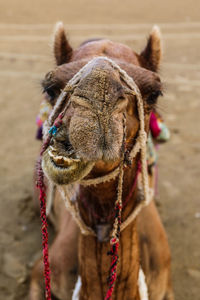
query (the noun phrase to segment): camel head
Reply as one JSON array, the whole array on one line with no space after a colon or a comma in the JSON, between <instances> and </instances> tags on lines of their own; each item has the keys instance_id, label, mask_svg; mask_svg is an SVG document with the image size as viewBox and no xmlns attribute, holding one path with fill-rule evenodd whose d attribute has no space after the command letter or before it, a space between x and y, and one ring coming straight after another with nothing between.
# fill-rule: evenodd
<instances>
[{"instance_id":1,"label":"camel head","mask_svg":"<svg viewBox=\"0 0 200 300\"><path fill-rule=\"evenodd\" d=\"M62 107L65 111L62 123L57 132L52 138L49 146L43 156L43 168L47 176L52 180L58 184L67 184L95 174L103 174L113 169L119 164L123 148L129 151L132 147L138 134L140 124L139 123L136 98L120 74L119 70L115 69L100 51L101 46L108 49L111 53L109 56L113 60L134 79L142 95L144 103L145 123L145 130L148 131L149 115L154 108L158 97L161 93L161 83L158 74L155 72L158 68L160 60L160 41L158 38L158 33L155 29L150 36L148 43L144 51L139 55L132 52L133 60L134 63L130 63L126 58L127 47L123 47L106 40L88 42L83 44L78 50L73 51L66 38L62 24L59 24L55 36L54 49L57 66L54 70L48 73L42 83L47 99L51 102L52 106L56 105L58 99L62 89L66 86L69 80L85 65L92 59L92 63L88 64L85 68L77 82L73 85ZM121 51L125 58L121 60L115 57L115 51ZM112 51L111 43L116 46L112 55ZM88 47L90 51L88 55Z\"/></svg>"}]
</instances>

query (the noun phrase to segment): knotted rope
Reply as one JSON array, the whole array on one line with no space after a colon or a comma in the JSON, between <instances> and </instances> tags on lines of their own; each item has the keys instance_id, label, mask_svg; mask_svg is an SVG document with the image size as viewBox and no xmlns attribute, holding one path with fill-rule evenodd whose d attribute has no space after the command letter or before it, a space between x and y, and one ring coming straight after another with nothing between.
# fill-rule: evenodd
<instances>
[{"instance_id":1,"label":"knotted rope","mask_svg":"<svg viewBox=\"0 0 200 300\"><path fill-rule=\"evenodd\" d=\"M78 182L83 185L99 184L115 178L118 174L118 179L117 198L115 204L115 220L113 226L112 236L110 241L111 245L111 249L109 253L112 257L111 262L110 275L108 280L109 288L105 300L111 300L116 279L116 275L118 256L119 238L120 232L134 220L144 205L147 205L151 200L148 183L148 178L146 160L146 149L147 135L145 131L143 101L139 89L133 79L113 61L106 57L97 57L88 62L83 68L79 70L69 82L61 93L48 119L44 125L44 142L39 163L38 172L38 179L40 191L41 212L43 241L44 267L46 291L46 299L51 300L50 283L50 275L48 257L48 239L46 218L45 187L43 180L43 174L41 166L41 158L43 153L47 148L52 136L56 134L58 128L61 126L63 117L70 104L70 98L66 104L66 99L73 90L88 66L92 65L96 59L100 59L108 61L114 69L115 69L119 72L120 76L128 86L131 94L135 95L137 100L138 116L139 116L140 126L138 136L134 146L130 152L129 157L130 162L140 150L141 156L141 173L144 196L142 200L128 218L121 225L122 199L124 164L124 153L125 149L123 147L121 162L119 167L107 175L93 179L83 179ZM64 196L65 204L67 208L71 213L80 228L81 232L86 235L96 235L92 228L89 228L82 219L80 215L77 203L72 203L68 195L67 188L60 187ZM126 131L124 131L123 143ZM125 117L124 119L124 129L125 129Z\"/></svg>"}]
</instances>

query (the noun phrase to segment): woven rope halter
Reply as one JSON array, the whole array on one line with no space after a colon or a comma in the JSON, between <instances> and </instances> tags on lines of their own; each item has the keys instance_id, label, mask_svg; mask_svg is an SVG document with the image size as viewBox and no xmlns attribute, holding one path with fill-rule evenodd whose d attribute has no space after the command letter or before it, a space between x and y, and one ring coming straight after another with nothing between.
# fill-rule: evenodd
<instances>
[{"instance_id":1,"label":"woven rope halter","mask_svg":"<svg viewBox=\"0 0 200 300\"><path fill-rule=\"evenodd\" d=\"M124 171L124 150L122 144L122 150L121 161L119 165L115 170L104 176L92 179L83 179L76 183L84 186L91 185L95 185L109 181L118 177L117 198L115 202L115 218L110 241L111 245L111 250L109 254L112 255L110 273L109 280L108 278L109 288L105 299L107 300L111 299L116 278L116 272L118 257L119 238L120 232L123 230L133 221L144 206L148 205L152 197L148 183L148 179L146 155L146 149L147 135L145 131L143 101L139 89L133 79L112 60L106 57L96 57L90 61L73 76L61 93L48 119L44 125L44 142L41 154L42 155L49 145L53 133L56 134L57 129L61 126L63 118L70 104L70 98L66 105L66 100L77 84L88 67L94 63L97 59L109 62L112 67L119 72L120 77L126 84L130 90L129 93L136 96L138 113L140 125L137 139L132 149L129 154L129 159L131 162L138 152L140 152L141 158L141 182L143 189L143 197L136 207L124 222L121 222L122 206L123 179ZM43 224L43 248L45 267L46 295L46 299L51 300L50 289L50 282L48 258L48 246L47 242L48 238L46 227L46 214L44 217L44 205L46 209L43 176L41 165L41 157L38 169L39 180L41 208L41 217ZM86 225L82 218L81 218L77 202L71 201L68 186L58 186L61 192L65 202L66 208L69 210L80 229L82 234L97 236L94 230ZM124 116L124 134L123 141L125 138L126 133L125 114Z\"/></svg>"}]
</instances>

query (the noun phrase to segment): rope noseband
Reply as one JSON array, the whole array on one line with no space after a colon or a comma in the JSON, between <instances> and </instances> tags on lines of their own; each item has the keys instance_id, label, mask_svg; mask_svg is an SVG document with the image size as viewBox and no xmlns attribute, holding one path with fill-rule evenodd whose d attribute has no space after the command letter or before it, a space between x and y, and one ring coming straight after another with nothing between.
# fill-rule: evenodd
<instances>
[{"instance_id":1,"label":"rope noseband","mask_svg":"<svg viewBox=\"0 0 200 300\"><path fill-rule=\"evenodd\" d=\"M111 300L116 278L116 273L118 257L119 238L120 232L130 224L135 218L143 207L150 202L151 198L148 182L148 177L146 161L146 149L147 135L145 131L143 101L139 89L133 79L113 61L106 57L97 57L88 62L83 68L79 70L69 82L61 93L48 119L44 125L44 142L42 150L40 154L40 159L38 165L38 186L40 189L40 196L43 242L44 272L45 276L46 296L46 300L51 300L50 283L50 274L48 258L48 238L46 217L45 188L43 177L43 173L41 165L42 155L49 145L52 136L56 134L57 130L62 125L62 119L70 104L70 97L66 105L66 99L73 90L75 86L80 80L85 70L97 60L101 60L109 62L114 69L118 71L121 78L128 86L132 95L135 95L137 102L138 115L140 123L140 126L137 139L132 149L129 154L128 160L132 161L139 151L141 155L141 176L144 196L130 215L123 223L121 222L122 204L123 179L124 171L124 163L125 151L124 146L126 130L125 114L124 117L124 125L123 123L124 133L121 154L121 161L119 167L107 175L98 178L90 179L83 179L78 182L79 184L84 185L99 184L115 178L118 176L117 198L115 204L115 218L110 241L111 245L111 249L109 253L112 256L111 261L110 273L108 281L109 287L106 295L105 300ZM83 235L91 235L96 236L94 230L85 224L80 215L78 206L76 202L72 202L69 196L68 187L59 186L64 199L66 207L71 213L78 225Z\"/></svg>"}]
</instances>

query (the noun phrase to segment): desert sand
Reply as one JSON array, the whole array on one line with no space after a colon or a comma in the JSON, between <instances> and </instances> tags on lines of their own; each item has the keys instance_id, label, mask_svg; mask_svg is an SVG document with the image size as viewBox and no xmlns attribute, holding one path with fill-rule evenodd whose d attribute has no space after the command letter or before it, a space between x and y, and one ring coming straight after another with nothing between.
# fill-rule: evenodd
<instances>
[{"instance_id":1,"label":"desert sand","mask_svg":"<svg viewBox=\"0 0 200 300\"><path fill-rule=\"evenodd\" d=\"M166 144L159 147L159 180L157 202L168 236L172 254L172 275L176 300L200 300L200 204L199 188L200 166L200 138L199 134L200 92L200 2L194 0L144 1L126 0L122 1L106 0L87 0L83 1L61 0L54 1L0 0L0 84L1 88L0 99L1 106L0 113L0 134L1 138L0 155L1 159L0 180L0 300L16 300L27 299L30 271L35 260L41 253L40 219L34 208L32 197L33 191L33 171L40 144L35 138L36 128L35 121L42 95L41 94L40 82L46 72L52 69L55 63L52 55L51 40L54 23L60 20L64 22L71 44L75 47L86 39L93 37L105 37L128 45L138 52L144 47L148 33L155 22L160 26L163 37L163 61L160 72L165 88L164 96L160 99L158 107L171 131L171 140Z\"/></svg>"}]
</instances>

